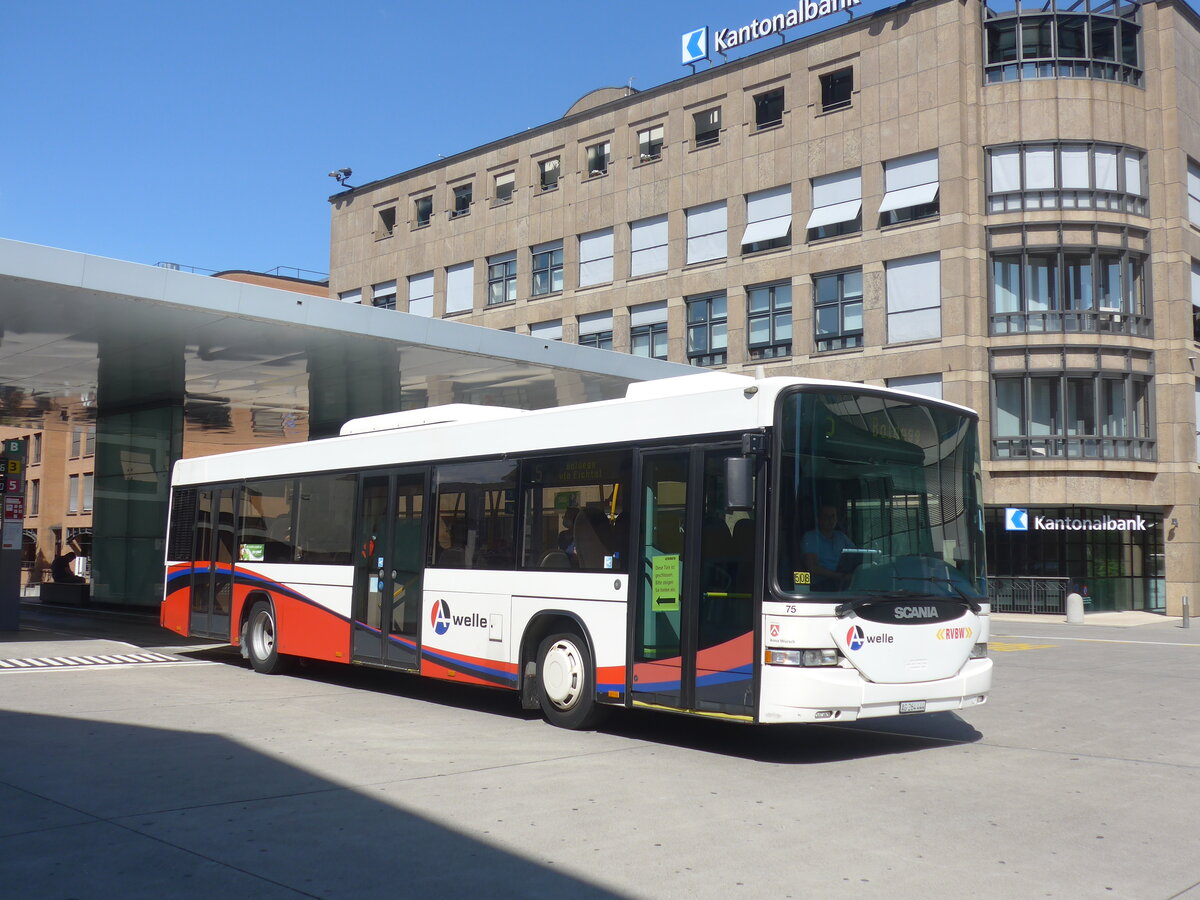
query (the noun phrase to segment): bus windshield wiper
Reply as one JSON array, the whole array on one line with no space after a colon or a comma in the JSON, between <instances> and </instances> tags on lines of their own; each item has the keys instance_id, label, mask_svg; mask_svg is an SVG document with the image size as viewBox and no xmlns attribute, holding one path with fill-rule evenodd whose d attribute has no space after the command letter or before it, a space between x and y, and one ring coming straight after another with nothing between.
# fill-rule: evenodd
<instances>
[{"instance_id":1,"label":"bus windshield wiper","mask_svg":"<svg viewBox=\"0 0 1200 900\"><path fill-rule=\"evenodd\" d=\"M981 613L981 607L978 602L965 593L957 583L951 579L934 576L902 576L896 575L894 580L922 581L933 584L947 584L957 594L957 598L942 597L938 599L957 599L964 603L976 614Z\"/></svg>"},{"instance_id":2,"label":"bus windshield wiper","mask_svg":"<svg viewBox=\"0 0 1200 900\"><path fill-rule=\"evenodd\" d=\"M888 591L865 591L870 596L856 597L841 604L835 608L835 615L839 618L843 618L852 612L856 612L864 606L868 606L881 600L911 600L915 598L926 599L933 598L931 594L901 589Z\"/></svg>"}]
</instances>

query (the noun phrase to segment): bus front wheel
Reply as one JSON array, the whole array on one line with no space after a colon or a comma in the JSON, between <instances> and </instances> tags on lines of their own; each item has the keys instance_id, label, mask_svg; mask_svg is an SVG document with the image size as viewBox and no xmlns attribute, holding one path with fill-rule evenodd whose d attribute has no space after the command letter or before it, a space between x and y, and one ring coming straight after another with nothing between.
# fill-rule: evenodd
<instances>
[{"instance_id":1,"label":"bus front wheel","mask_svg":"<svg viewBox=\"0 0 1200 900\"><path fill-rule=\"evenodd\" d=\"M275 615L270 603L260 600L253 605L244 625L241 640L254 671L264 674L276 674L283 670L283 661L278 651Z\"/></svg>"},{"instance_id":2,"label":"bus front wheel","mask_svg":"<svg viewBox=\"0 0 1200 900\"><path fill-rule=\"evenodd\" d=\"M596 704L594 670L587 644L579 635L572 633L560 633L544 638L539 648L537 673L539 702L546 719L555 726L570 729L588 729L597 723L604 709Z\"/></svg>"}]
</instances>

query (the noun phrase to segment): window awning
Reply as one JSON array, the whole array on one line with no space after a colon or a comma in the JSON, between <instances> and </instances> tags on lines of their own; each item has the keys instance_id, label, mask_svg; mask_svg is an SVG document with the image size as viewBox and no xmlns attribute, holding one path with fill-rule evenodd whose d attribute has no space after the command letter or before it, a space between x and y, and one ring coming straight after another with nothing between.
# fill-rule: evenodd
<instances>
[{"instance_id":1,"label":"window awning","mask_svg":"<svg viewBox=\"0 0 1200 900\"><path fill-rule=\"evenodd\" d=\"M937 196L939 189L939 182L933 182L886 192L879 208L880 213L931 203Z\"/></svg>"},{"instance_id":2,"label":"window awning","mask_svg":"<svg viewBox=\"0 0 1200 900\"><path fill-rule=\"evenodd\" d=\"M791 214L760 221L750 222L747 226L741 240L742 246L786 237L791 229Z\"/></svg>"},{"instance_id":3,"label":"window awning","mask_svg":"<svg viewBox=\"0 0 1200 900\"><path fill-rule=\"evenodd\" d=\"M815 208L810 216L806 228L811 229L853 220L860 213L862 199L856 199L821 207Z\"/></svg>"}]
</instances>

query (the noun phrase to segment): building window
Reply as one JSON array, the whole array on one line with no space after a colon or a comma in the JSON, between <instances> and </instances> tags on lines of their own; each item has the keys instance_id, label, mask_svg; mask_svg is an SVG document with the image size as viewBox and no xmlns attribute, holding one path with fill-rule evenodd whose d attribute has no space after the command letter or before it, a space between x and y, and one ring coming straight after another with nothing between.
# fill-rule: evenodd
<instances>
[{"instance_id":1,"label":"building window","mask_svg":"<svg viewBox=\"0 0 1200 900\"><path fill-rule=\"evenodd\" d=\"M1200 228L1200 164L1189 159L1187 177L1188 203L1188 219Z\"/></svg>"},{"instance_id":2,"label":"building window","mask_svg":"<svg viewBox=\"0 0 1200 900\"><path fill-rule=\"evenodd\" d=\"M761 130L782 124L784 109L784 88L776 88L757 95L753 97L756 130Z\"/></svg>"},{"instance_id":3,"label":"building window","mask_svg":"<svg viewBox=\"0 0 1200 900\"><path fill-rule=\"evenodd\" d=\"M377 308L387 309L392 310L396 309L397 301L397 282L394 280L378 284L372 286L372 305Z\"/></svg>"},{"instance_id":4,"label":"building window","mask_svg":"<svg viewBox=\"0 0 1200 900\"><path fill-rule=\"evenodd\" d=\"M937 399L943 399L943 380L941 374L932 374L928 375L906 376L886 379L887 387Z\"/></svg>"},{"instance_id":5,"label":"building window","mask_svg":"<svg viewBox=\"0 0 1200 900\"><path fill-rule=\"evenodd\" d=\"M585 167L589 177L599 177L607 174L610 161L611 144L608 140L604 142L587 147Z\"/></svg>"},{"instance_id":6,"label":"building window","mask_svg":"<svg viewBox=\"0 0 1200 900\"><path fill-rule=\"evenodd\" d=\"M457 186L453 188L453 208L450 215L451 218L457 218L469 214L473 195L473 184L466 184Z\"/></svg>"},{"instance_id":7,"label":"building window","mask_svg":"<svg viewBox=\"0 0 1200 900\"><path fill-rule=\"evenodd\" d=\"M79 512L79 485L80 477L76 474L69 475L68 492L68 514L76 514Z\"/></svg>"},{"instance_id":8,"label":"building window","mask_svg":"<svg viewBox=\"0 0 1200 900\"><path fill-rule=\"evenodd\" d=\"M579 236L579 287L610 283L613 279L613 228L607 228L585 234Z\"/></svg>"},{"instance_id":9,"label":"building window","mask_svg":"<svg viewBox=\"0 0 1200 900\"><path fill-rule=\"evenodd\" d=\"M720 293L687 299L687 354L689 363L698 366L712 366L725 364L727 360L727 303L725 293Z\"/></svg>"},{"instance_id":10,"label":"building window","mask_svg":"<svg viewBox=\"0 0 1200 900\"><path fill-rule=\"evenodd\" d=\"M664 360L668 358L668 310L666 300L652 303L637 305L630 308L631 342L631 351L633 355Z\"/></svg>"},{"instance_id":11,"label":"building window","mask_svg":"<svg viewBox=\"0 0 1200 900\"><path fill-rule=\"evenodd\" d=\"M84 473L81 478L81 493L82 491L81 506L82 512L87 513L93 511L94 499L94 473Z\"/></svg>"},{"instance_id":12,"label":"building window","mask_svg":"<svg viewBox=\"0 0 1200 900\"><path fill-rule=\"evenodd\" d=\"M409 293L408 312L412 314L430 317L434 314L433 304L434 288L434 272L430 272L409 277Z\"/></svg>"},{"instance_id":13,"label":"building window","mask_svg":"<svg viewBox=\"0 0 1200 900\"><path fill-rule=\"evenodd\" d=\"M84 442L83 455L87 457L95 456L96 442L96 425L86 427L84 434Z\"/></svg>"},{"instance_id":14,"label":"building window","mask_svg":"<svg viewBox=\"0 0 1200 900\"><path fill-rule=\"evenodd\" d=\"M886 277L887 339L890 344L941 337L941 295L940 256L934 253L885 262Z\"/></svg>"},{"instance_id":15,"label":"building window","mask_svg":"<svg viewBox=\"0 0 1200 900\"><path fill-rule=\"evenodd\" d=\"M709 146L719 143L721 127L721 107L717 107L693 114L694 132L694 147L701 147Z\"/></svg>"},{"instance_id":16,"label":"building window","mask_svg":"<svg viewBox=\"0 0 1200 900\"><path fill-rule=\"evenodd\" d=\"M1147 207L1144 151L1118 145L1062 143L1046 143L992 148L988 150L988 213L995 213L1028 209L1097 209L1146 215Z\"/></svg>"},{"instance_id":17,"label":"building window","mask_svg":"<svg viewBox=\"0 0 1200 900\"><path fill-rule=\"evenodd\" d=\"M1099 332L1149 336L1151 323L1148 311L1145 255L1128 251L1096 248L1056 249L1047 248L1013 253L998 253L991 256L991 298L990 331L997 335L1031 332Z\"/></svg>"},{"instance_id":18,"label":"building window","mask_svg":"<svg viewBox=\"0 0 1200 900\"><path fill-rule=\"evenodd\" d=\"M40 513L40 480L34 480L28 481L27 490L27 517L37 517Z\"/></svg>"},{"instance_id":19,"label":"building window","mask_svg":"<svg viewBox=\"0 0 1200 900\"><path fill-rule=\"evenodd\" d=\"M829 112L849 107L851 103L853 90L853 67L849 67L819 76L821 91L821 103L823 112Z\"/></svg>"},{"instance_id":20,"label":"building window","mask_svg":"<svg viewBox=\"0 0 1200 900\"><path fill-rule=\"evenodd\" d=\"M779 187L746 195L747 226L743 234L741 243L743 254L789 246L790 242L792 214L790 185Z\"/></svg>"},{"instance_id":21,"label":"building window","mask_svg":"<svg viewBox=\"0 0 1200 900\"><path fill-rule=\"evenodd\" d=\"M600 349L613 350L613 315L611 311L605 311L580 315L578 319L578 345Z\"/></svg>"},{"instance_id":22,"label":"building window","mask_svg":"<svg viewBox=\"0 0 1200 900\"><path fill-rule=\"evenodd\" d=\"M686 262L689 264L724 258L727 256L727 210L725 201L721 201L686 210L687 241Z\"/></svg>"},{"instance_id":23,"label":"building window","mask_svg":"<svg viewBox=\"0 0 1200 900\"><path fill-rule=\"evenodd\" d=\"M538 162L539 176L539 184L540 190L544 192L553 190L557 188L560 176L560 161L558 157Z\"/></svg>"},{"instance_id":24,"label":"building window","mask_svg":"<svg viewBox=\"0 0 1200 900\"><path fill-rule=\"evenodd\" d=\"M562 319L556 319L545 322L530 324L530 336L544 340L551 340L562 341Z\"/></svg>"},{"instance_id":25,"label":"building window","mask_svg":"<svg viewBox=\"0 0 1200 900\"><path fill-rule=\"evenodd\" d=\"M377 240L392 236L395 228L397 216L395 206L389 206L377 209L376 226L375 236Z\"/></svg>"},{"instance_id":26,"label":"building window","mask_svg":"<svg viewBox=\"0 0 1200 900\"><path fill-rule=\"evenodd\" d=\"M1200 343L1200 261L1191 260L1191 289L1190 294L1193 307L1193 340Z\"/></svg>"},{"instance_id":27,"label":"building window","mask_svg":"<svg viewBox=\"0 0 1200 900\"><path fill-rule=\"evenodd\" d=\"M863 281L861 268L813 276L814 316L814 345L817 352L863 347Z\"/></svg>"},{"instance_id":28,"label":"building window","mask_svg":"<svg viewBox=\"0 0 1200 900\"><path fill-rule=\"evenodd\" d=\"M532 276L531 295L535 297L562 291L563 287L563 246L561 240L532 248Z\"/></svg>"},{"instance_id":29,"label":"building window","mask_svg":"<svg viewBox=\"0 0 1200 900\"><path fill-rule=\"evenodd\" d=\"M355 303L360 303L362 298L362 293L361 289L355 289L353 290L339 292L338 299L340 302Z\"/></svg>"},{"instance_id":30,"label":"building window","mask_svg":"<svg viewBox=\"0 0 1200 900\"><path fill-rule=\"evenodd\" d=\"M884 162L885 194L880 206L880 226L893 225L938 215L939 211L938 193L939 189L938 152L935 150Z\"/></svg>"},{"instance_id":31,"label":"building window","mask_svg":"<svg viewBox=\"0 0 1200 900\"><path fill-rule=\"evenodd\" d=\"M1150 418L1149 377L1124 372L1106 371L1062 371L993 377L993 459L1040 457L1053 458L1108 458L1152 460L1155 454Z\"/></svg>"},{"instance_id":32,"label":"building window","mask_svg":"<svg viewBox=\"0 0 1200 900\"><path fill-rule=\"evenodd\" d=\"M74 426L72 430L71 448L70 453L70 458L79 458L82 454L82 446L83 426Z\"/></svg>"},{"instance_id":33,"label":"building window","mask_svg":"<svg viewBox=\"0 0 1200 900\"><path fill-rule=\"evenodd\" d=\"M661 157L664 142L663 138L664 130L662 125L658 125L639 130L637 134L639 151L639 161L643 163L656 160Z\"/></svg>"},{"instance_id":34,"label":"building window","mask_svg":"<svg viewBox=\"0 0 1200 900\"><path fill-rule=\"evenodd\" d=\"M861 170L855 169L812 179L813 209L806 227L809 241L861 232Z\"/></svg>"},{"instance_id":35,"label":"building window","mask_svg":"<svg viewBox=\"0 0 1200 900\"><path fill-rule=\"evenodd\" d=\"M429 225L431 221L433 208L433 201L431 196L417 198L414 202L415 226L416 228L424 227Z\"/></svg>"},{"instance_id":36,"label":"building window","mask_svg":"<svg viewBox=\"0 0 1200 900\"><path fill-rule=\"evenodd\" d=\"M42 455L42 446L43 436L41 432L37 432L32 435L29 448L30 457L29 460L29 465L36 465L41 463Z\"/></svg>"},{"instance_id":37,"label":"building window","mask_svg":"<svg viewBox=\"0 0 1200 900\"><path fill-rule=\"evenodd\" d=\"M1091 78L1140 85L1142 80L1139 14L1137 4L1118 7L1094 1L1049 13L1046 6L1008 13L1013 7L995 12L985 8L985 78L988 83L1041 78ZM1132 16L1097 15L1092 8L1098 11L1131 10Z\"/></svg>"},{"instance_id":38,"label":"building window","mask_svg":"<svg viewBox=\"0 0 1200 900\"><path fill-rule=\"evenodd\" d=\"M753 359L768 359L791 355L792 327L792 288L790 282L751 287L747 291L747 326L749 355Z\"/></svg>"},{"instance_id":39,"label":"building window","mask_svg":"<svg viewBox=\"0 0 1200 900\"><path fill-rule=\"evenodd\" d=\"M468 262L446 268L446 315L473 309L474 267L472 262Z\"/></svg>"},{"instance_id":40,"label":"building window","mask_svg":"<svg viewBox=\"0 0 1200 900\"><path fill-rule=\"evenodd\" d=\"M668 267L668 216L662 215L631 223L631 258L630 273L631 277L666 271Z\"/></svg>"},{"instance_id":41,"label":"building window","mask_svg":"<svg viewBox=\"0 0 1200 900\"><path fill-rule=\"evenodd\" d=\"M516 297L517 264L516 251L488 258L488 305L493 305L515 301Z\"/></svg>"},{"instance_id":42,"label":"building window","mask_svg":"<svg viewBox=\"0 0 1200 900\"><path fill-rule=\"evenodd\" d=\"M1194 399L1195 405L1195 415L1194 424L1196 439L1196 453L1195 457L1196 461L1200 462L1200 378L1195 383L1195 395ZM36 482L32 482L30 486L38 484ZM36 515L36 511L30 513L30 515Z\"/></svg>"},{"instance_id":43,"label":"building window","mask_svg":"<svg viewBox=\"0 0 1200 900\"><path fill-rule=\"evenodd\" d=\"M495 204L511 202L513 196L515 185L515 175L512 171L495 175L493 192Z\"/></svg>"}]
</instances>

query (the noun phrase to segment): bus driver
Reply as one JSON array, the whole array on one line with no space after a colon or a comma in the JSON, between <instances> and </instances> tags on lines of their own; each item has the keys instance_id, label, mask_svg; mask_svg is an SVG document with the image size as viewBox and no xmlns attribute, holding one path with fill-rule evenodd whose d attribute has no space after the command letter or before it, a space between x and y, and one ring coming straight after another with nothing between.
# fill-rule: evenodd
<instances>
[{"instance_id":1,"label":"bus driver","mask_svg":"<svg viewBox=\"0 0 1200 900\"><path fill-rule=\"evenodd\" d=\"M819 510L817 528L809 531L803 536L802 547L805 563L812 576L812 590L817 591L835 591L848 587L851 575L841 570L843 550L854 549L854 544L848 536L837 528L838 516L837 508L831 504L822 504Z\"/></svg>"}]
</instances>

